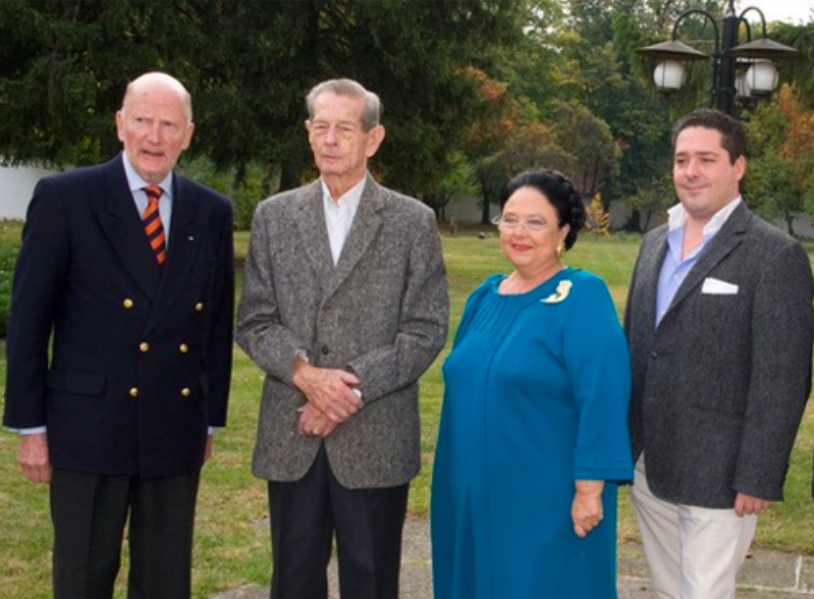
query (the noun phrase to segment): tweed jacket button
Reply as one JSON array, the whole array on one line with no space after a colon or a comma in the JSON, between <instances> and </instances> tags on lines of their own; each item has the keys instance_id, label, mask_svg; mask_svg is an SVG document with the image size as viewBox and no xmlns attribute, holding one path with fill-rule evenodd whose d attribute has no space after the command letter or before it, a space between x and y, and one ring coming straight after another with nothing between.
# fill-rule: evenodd
<instances>
[{"instance_id":1,"label":"tweed jacket button","mask_svg":"<svg viewBox=\"0 0 814 599\"><path fill-rule=\"evenodd\" d=\"M139 393L139 389L136 387L134 387L130 389L129 392L130 397L134 398L138 397Z\"/></svg>"},{"instance_id":2,"label":"tweed jacket button","mask_svg":"<svg viewBox=\"0 0 814 599\"><path fill-rule=\"evenodd\" d=\"M142 342L139 346L139 350L143 353L145 353L149 351L150 347L148 343L146 342Z\"/></svg>"},{"instance_id":3,"label":"tweed jacket button","mask_svg":"<svg viewBox=\"0 0 814 599\"><path fill-rule=\"evenodd\" d=\"M122 303L123 307L126 309L131 309L134 305L134 304L133 300L129 298L125 298Z\"/></svg>"},{"instance_id":4,"label":"tweed jacket button","mask_svg":"<svg viewBox=\"0 0 814 599\"><path fill-rule=\"evenodd\" d=\"M322 355L328 355L330 352L330 350L328 346L327 345L323 345L321 348L321 351Z\"/></svg>"},{"instance_id":5,"label":"tweed jacket button","mask_svg":"<svg viewBox=\"0 0 814 599\"><path fill-rule=\"evenodd\" d=\"M657 359L659 356L658 352L655 350L653 350L652 352L651 350L650 357L653 359Z\"/></svg>"},{"instance_id":6,"label":"tweed jacket button","mask_svg":"<svg viewBox=\"0 0 814 599\"><path fill-rule=\"evenodd\" d=\"M181 395L184 397L189 397L192 393L191 389L187 387L186 387L181 390Z\"/></svg>"}]
</instances>

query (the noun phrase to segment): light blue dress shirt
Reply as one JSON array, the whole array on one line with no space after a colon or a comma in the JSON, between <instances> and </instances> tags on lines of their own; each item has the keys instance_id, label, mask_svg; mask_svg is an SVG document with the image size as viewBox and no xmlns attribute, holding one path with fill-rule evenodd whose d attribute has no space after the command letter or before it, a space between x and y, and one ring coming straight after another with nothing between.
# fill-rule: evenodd
<instances>
[{"instance_id":1,"label":"light blue dress shirt","mask_svg":"<svg viewBox=\"0 0 814 599\"><path fill-rule=\"evenodd\" d=\"M743 199L739 196L715 213L703 229L703 242L682 259L684 231L687 219L687 212L681 204L674 205L668 212L669 217L667 238L668 248L660 272L657 295L656 323L657 327L671 305L678 290L705 248L723 226L736 207L741 203Z\"/></svg>"}]
</instances>

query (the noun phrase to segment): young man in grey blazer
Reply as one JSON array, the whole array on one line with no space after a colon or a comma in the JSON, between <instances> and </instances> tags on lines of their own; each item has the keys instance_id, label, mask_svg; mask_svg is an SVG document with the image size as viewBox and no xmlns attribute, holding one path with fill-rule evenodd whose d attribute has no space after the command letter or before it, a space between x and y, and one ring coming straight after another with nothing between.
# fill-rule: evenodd
<instances>
[{"instance_id":1,"label":"young man in grey blazer","mask_svg":"<svg viewBox=\"0 0 814 599\"><path fill-rule=\"evenodd\" d=\"M663 599L721 599L735 597L736 575L754 535L757 515L781 499L789 457L810 388L812 349L812 274L807 254L798 242L752 214L739 194L746 167L746 138L739 123L720 112L706 109L691 113L675 126L673 180L680 203L669 211L669 223L644 236L629 293L624 324L631 344L634 383L629 423L637 465L632 496L656 593Z\"/></svg>"},{"instance_id":2,"label":"young man in grey blazer","mask_svg":"<svg viewBox=\"0 0 814 599\"><path fill-rule=\"evenodd\" d=\"M258 206L253 223L238 318L237 341L265 373L253 467L254 475L269 481L273 562L272 598L327 599L326 569L336 534L342 598L391 599L397 598L402 529L406 511L409 483L420 467L418 380L446 342L448 316L447 282L440 241L433 212L420 202L382 187L367 173L367 163L384 139L379 98L352 80L330 80L317 85L307 96L308 119L305 124L320 178L308 185L267 199Z\"/></svg>"}]
</instances>

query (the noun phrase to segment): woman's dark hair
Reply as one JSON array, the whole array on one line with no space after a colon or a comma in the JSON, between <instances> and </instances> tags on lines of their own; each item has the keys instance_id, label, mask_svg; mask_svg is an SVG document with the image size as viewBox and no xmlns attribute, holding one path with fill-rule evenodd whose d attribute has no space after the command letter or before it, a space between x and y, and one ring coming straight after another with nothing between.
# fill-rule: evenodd
<instances>
[{"instance_id":1,"label":"woman's dark hair","mask_svg":"<svg viewBox=\"0 0 814 599\"><path fill-rule=\"evenodd\" d=\"M500 196L500 205L502 210L510 197L519 189L523 187L531 187L540 192L556 210L558 217L558 223L560 228L567 224L571 227L564 241L564 246L566 250L570 249L576 241L578 233L585 223L585 211L580 194L574 187L571 181L560 172L549 170L541 169L532 171L525 171L513 177L504 187Z\"/></svg>"}]
</instances>

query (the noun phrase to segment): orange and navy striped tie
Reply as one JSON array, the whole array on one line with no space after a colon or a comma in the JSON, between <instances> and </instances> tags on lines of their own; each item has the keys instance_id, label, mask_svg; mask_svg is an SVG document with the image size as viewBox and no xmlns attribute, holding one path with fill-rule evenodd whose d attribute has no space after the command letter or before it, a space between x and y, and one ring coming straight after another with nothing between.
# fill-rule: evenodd
<instances>
[{"instance_id":1,"label":"orange and navy striped tie","mask_svg":"<svg viewBox=\"0 0 814 599\"><path fill-rule=\"evenodd\" d=\"M159 200L164 191L158 186L153 185L144 188L149 202L143 214L143 223L147 237L152 248L155 253L158 264L162 266L166 258L166 242L165 233L159 212Z\"/></svg>"}]
</instances>

